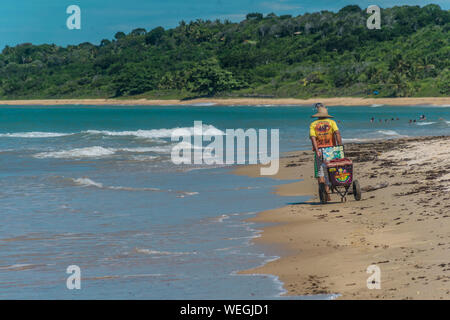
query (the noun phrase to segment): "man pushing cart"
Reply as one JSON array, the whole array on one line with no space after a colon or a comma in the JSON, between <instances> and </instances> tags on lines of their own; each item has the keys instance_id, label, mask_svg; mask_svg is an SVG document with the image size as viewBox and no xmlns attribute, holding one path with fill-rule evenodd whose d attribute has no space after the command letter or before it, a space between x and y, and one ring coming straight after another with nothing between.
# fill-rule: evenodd
<instances>
[{"instance_id":1,"label":"man pushing cart","mask_svg":"<svg viewBox=\"0 0 450 320\"><path fill-rule=\"evenodd\" d=\"M338 127L332 116L328 114L328 109L318 102L315 106L317 113L311 117L319 119L312 122L310 126L310 137L315 155L315 176L318 180L319 188L319 194L322 205L331 200L330 193L335 192L341 196L341 201L346 201L346 196L351 186L353 186L353 194L356 200L361 200L361 191L358 181L353 179L353 165L350 159L345 158L341 135Z\"/></svg>"}]
</instances>

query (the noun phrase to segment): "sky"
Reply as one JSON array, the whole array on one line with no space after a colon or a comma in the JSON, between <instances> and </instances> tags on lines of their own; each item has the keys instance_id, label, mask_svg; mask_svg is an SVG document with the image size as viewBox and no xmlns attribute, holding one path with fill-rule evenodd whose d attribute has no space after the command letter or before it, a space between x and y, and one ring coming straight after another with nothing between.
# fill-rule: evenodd
<instances>
[{"instance_id":1,"label":"sky","mask_svg":"<svg viewBox=\"0 0 450 320\"><path fill-rule=\"evenodd\" d=\"M199 19L226 19L236 22L243 20L248 12L259 12L265 14L273 12L278 15L289 14L294 16L308 12L313 12L322 10L337 11L346 5L357 4L362 8L366 8L370 5L375 4L381 7L391 7L395 5L418 5L423 6L430 3L439 4L443 9L450 10L450 0L435 0L431 1L421 0L277 0L127 0L0 0L0 51L5 45L14 46L21 43L30 42L34 44L53 43L63 46L85 42L97 44L103 39L112 39L117 31L122 31L127 33L136 28L143 28L150 30L158 26L169 28L177 26L181 20L189 21ZM78 5L81 10L81 30L69 30L65 24L69 16L65 10L71 5Z\"/></svg>"}]
</instances>

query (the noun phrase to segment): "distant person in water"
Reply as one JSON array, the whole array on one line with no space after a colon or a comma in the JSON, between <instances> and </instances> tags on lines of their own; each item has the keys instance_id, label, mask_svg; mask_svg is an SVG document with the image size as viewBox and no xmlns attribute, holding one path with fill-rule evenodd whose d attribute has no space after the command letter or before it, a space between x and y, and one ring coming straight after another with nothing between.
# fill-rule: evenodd
<instances>
[{"instance_id":1,"label":"distant person in water","mask_svg":"<svg viewBox=\"0 0 450 320\"><path fill-rule=\"evenodd\" d=\"M313 150L315 153L315 163L317 170L316 174L319 184L324 182L328 200L331 200L330 196L330 192L328 184L328 176L326 172L326 166L323 160L321 148L331 147L339 145L342 145L342 139L337 125L335 121L331 119L334 116L329 115L326 107L323 104L319 103L315 105L317 113L311 116L314 118L319 118L310 124L310 137L312 144Z\"/></svg>"},{"instance_id":2,"label":"distant person in water","mask_svg":"<svg viewBox=\"0 0 450 320\"><path fill-rule=\"evenodd\" d=\"M371 121L372 124L375 120L373 116L370 121Z\"/></svg>"},{"instance_id":3,"label":"distant person in water","mask_svg":"<svg viewBox=\"0 0 450 320\"><path fill-rule=\"evenodd\" d=\"M426 116L423 114L422 114L419 119L421 121L426 120Z\"/></svg>"}]
</instances>

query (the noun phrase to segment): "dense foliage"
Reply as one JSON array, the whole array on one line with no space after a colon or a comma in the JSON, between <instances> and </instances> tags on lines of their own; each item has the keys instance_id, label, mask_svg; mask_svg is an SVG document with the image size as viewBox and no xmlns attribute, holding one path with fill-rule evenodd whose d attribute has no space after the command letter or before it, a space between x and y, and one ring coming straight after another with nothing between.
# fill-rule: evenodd
<instances>
[{"instance_id":1,"label":"dense foliage","mask_svg":"<svg viewBox=\"0 0 450 320\"><path fill-rule=\"evenodd\" d=\"M288 15L280 16L255 13L248 14L246 20L239 23L197 20L189 23L181 22L178 27L168 30L158 27L148 32L140 27L129 34L118 32L113 40L103 40L98 46L88 43L65 47L47 44L43 45L22 44L15 47L5 47L0 56L0 98L72 98L132 96L154 98L185 98L197 96L264 96L287 97L332 96L366 96L378 91L378 96L448 96L450 92L450 44L450 12L436 5L395 7L382 10L381 30L370 30L365 26L369 13L355 5L345 7L336 13L325 11L318 13L308 13L294 17Z\"/></svg>"}]
</instances>

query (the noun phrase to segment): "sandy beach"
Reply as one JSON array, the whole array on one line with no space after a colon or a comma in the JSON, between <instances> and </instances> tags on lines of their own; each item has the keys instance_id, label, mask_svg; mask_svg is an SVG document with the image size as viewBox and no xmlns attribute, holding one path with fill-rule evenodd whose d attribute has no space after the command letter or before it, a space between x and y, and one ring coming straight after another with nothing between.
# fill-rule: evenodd
<instances>
[{"instance_id":1,"label":"sandy beach","mask_svg":"<svg viewBox=\"0 0 450 320\"><path fill-rule=\"evenodd\" d=\"M338 195L332 195L332 202L325 205L320 205L316 189L317 184L313 177L312 151L304 151L289 153L281 160L279 172L275 179L298 179L298 181L278 187L276 193L286 196L307 195L313 196L307 202L287 203L285 207L260 213L253 221L269 223L274 225L264 228L262 235L255 242L280 249L281 258L255 269L242 272L278 275L288 295L341 294L340 299L450 299L450 156L450 137L421 137L346 145L346 156L353 160L356 178L360 181L363 191L362 201L357 202L349 195L347 202L341 203ZM365 270L374 263L381 269L381 289L368 290L366 282L370 275ZM235 173L241 175L258 176L259 168L254 165L238 167Z\"/></svg>"},{"instance_id":2,"label":"sandy beach","mask_svg":"<svg viewBox=\"0 0 450 320\"><path fill-rule=\"evenodd\" d=\"M189 100L158 100L136 99L57 99L35 100L0 100L0 105L15 105L19 106L28 105L141 105L145 106L158 105L254 105L311 105L319 101L329 106L359 106L382 105L402 106L411 105L450 105L450 97L434 97L412 98L359 98L344 97L340 98L319 98L305 99L283 98L232 98L228 99L210 98L205 98Z\"/></svg>"}]
</instances>

